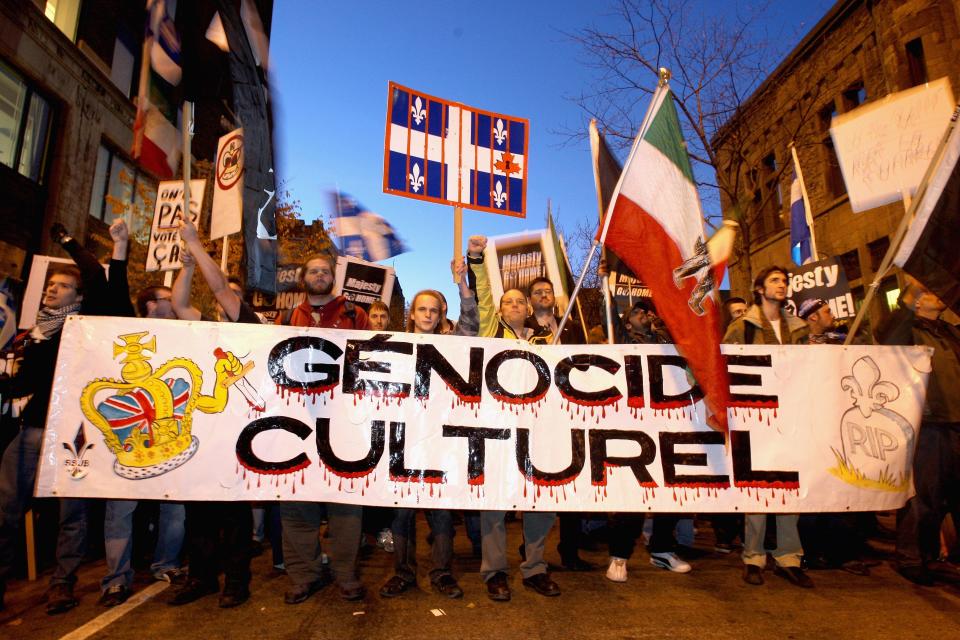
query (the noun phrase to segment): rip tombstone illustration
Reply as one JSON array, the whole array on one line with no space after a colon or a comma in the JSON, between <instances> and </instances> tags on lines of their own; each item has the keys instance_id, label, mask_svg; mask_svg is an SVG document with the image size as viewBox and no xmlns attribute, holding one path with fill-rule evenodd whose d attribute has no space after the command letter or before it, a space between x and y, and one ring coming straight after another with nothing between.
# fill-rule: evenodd
<instances>
[{"instance_id":1,"label":"rip tombstone illustration","mask_svg":"<svg viewBox=\"0 0 960 640\"><path fill-rule=\"evenodd\" d=\"M157 353L157 340L155 336L145 341L148 331L117 336L123 344L113 344L113 357L122 356L120 379L97 378L87 384L81 394L80 403L83 414L103 435L106 446L116 457L113 468L116 474L126 479L143 479L158 476L177 468L187 462L198 450L199 440L192 432L194 411L210 414L221 413L227 405L230 387L252 367L251 362L244 367L232 353L217 349L214 355L216 381L211 395L202 395L203 373L198 364L187 358L179 357L171 358L154 370L147 352Z\"/></svg>"},{"instance_id":2,"label":"rip tombstone illustration","mask_svg":"<svg viewBox=\"0 0 960 640\"><path fill-rule=\"evenodd\" d=\"M841 378L841 388L849 393L854 406L844 413L840 422L841 449L832 448L837 464L830 472L845 482L861 488L898 492L908 490L911 477L915 431L909 420L885 406L900 397L900 390L894 383L882 380L879 367L869 355L858 359L851 368L851 375Z\"/></svg>"}]
</instances>

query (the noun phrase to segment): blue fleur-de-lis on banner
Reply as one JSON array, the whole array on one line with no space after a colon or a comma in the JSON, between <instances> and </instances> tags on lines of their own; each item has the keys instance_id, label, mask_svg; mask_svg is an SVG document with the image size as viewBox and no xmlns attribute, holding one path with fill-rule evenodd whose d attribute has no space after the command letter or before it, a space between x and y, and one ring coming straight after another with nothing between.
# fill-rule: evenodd
<instances>
[{"instance_id":1,"label":"blue fleur-de-lis on banner","mask_svg":"<svg viewBox=\"0 0 960 640\"><path fill-rule=\"evenodd\" d=\"M423 102L419 96L415 98L412 108L411 109L412 117L417 125L421 125L426 115L426 111L423 107Z\"/></svg>"},{"instance_id":2,"label":"blue fleur-de-lis on banner","mask_svg":"<svg viewBox=\"0 0 960 640\"><path fill-rule=\"evenodd\" d=\"M497 144L502 145L507 137L508 133L504 126L503 120L498 118L496 124L494 131L494 136L497 140Z\"/></svg>"},{"instance_id":3,"label":"blue fleur-de-lis on banner","mask_svg":"<svg viewBox=\"0 0 960 640\"><path fill-rule=\"evenodd\" d=\"M503 186L501 181L497 180L495 184L495 190L491 192L491 197L496 203L497 208L503 208L504 205L507 198L507 193L503 191Z\"/></svg>"},{"instance_id":4,"label":"blue fleur-de-lis on banner","mask_svg":"<svg viewBox=\"0 0 960 640\"><path fill-rule=\"evenodd\" d=\"M415 194L423 187L424 182L424 178L421 174L420 164L414 163L413 165L412 172L408 175L411 187Z\"/></svg>"}]
</instances>

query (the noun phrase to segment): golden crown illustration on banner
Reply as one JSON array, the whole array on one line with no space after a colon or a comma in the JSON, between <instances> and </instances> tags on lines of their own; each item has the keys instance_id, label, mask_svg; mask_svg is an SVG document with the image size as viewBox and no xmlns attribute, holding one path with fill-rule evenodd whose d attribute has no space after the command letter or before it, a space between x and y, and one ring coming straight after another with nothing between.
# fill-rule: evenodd
<instances>
[{"instance_id":1,"label":"golden crown illustration on banner","mask_svg":"<svg viewBox=\"0 0 960 640\"><path fill-rule=\"evenodd\" d=\"M145 341L149 331L118 335L123 344L113 344L113 359L122 355L121 379L98 378L88 383L81 392L80 403L84 416L102 432L107 446L117 457L113 470L122 477L132 479L155 477L179 467L192 457L199 447L199 440L191 433L194 409L206 413L219 413L225 408L228 398L227 379L240 363L232 354L224 353L216 362L217 383L212 396L201 395L203 374L199 366L189 358L177 357L167 360L154 371L146 352L157 353L157 341L155 335Z\"/></svg>"}]
</instances>

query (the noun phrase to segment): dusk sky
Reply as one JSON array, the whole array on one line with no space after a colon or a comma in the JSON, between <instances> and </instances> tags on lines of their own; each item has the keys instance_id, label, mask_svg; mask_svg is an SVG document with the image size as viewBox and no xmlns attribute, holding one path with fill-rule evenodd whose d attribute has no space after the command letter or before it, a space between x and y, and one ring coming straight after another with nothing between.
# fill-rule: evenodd
<instances>
[{"instance_id":1,"label":"dusk sky","mask_svg":"<svg viewBox=\"0 0 960 640\"><path fill-rule=\"evenodd\" d=\"M384 140L388 81L471 106L530 119L530 144L526 220L464 209L464 241L470 234L500 235L544 228L548 197L560 229L572 230L581 218L595 225L597 210L588 141L570 143L559 131L587 127L588 118L570 98L593 85L595 71L584 66L582 50L567 35L587 25L601 26L618 24L607 1L556 0L549 2L391 2L319 3L303 0L274 2L270 68L276 103L278 179L301 203L307 220L330 215L327 191L340 188L389 221L412 251L387 261L396 271L408 301L420 288L438 288L447 295L455 318L457 296L448 270L452 251L452 207L382 193ZM828 0L811 0L789 3L771 3L763 29L788 51L831 8ZM703 6L733 10L742 2L703 2Z\"/></svg>"}]
</instances>

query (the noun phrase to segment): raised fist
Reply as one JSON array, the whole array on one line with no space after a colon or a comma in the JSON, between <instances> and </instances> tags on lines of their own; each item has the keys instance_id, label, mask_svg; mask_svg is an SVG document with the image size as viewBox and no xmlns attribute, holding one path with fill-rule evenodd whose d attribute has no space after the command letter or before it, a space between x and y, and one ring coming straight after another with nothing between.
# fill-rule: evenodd
<instances>
[{"instance_id":1,"label":"raised fist","mask_svg":"<svg viewBox=\"0 0 960 640\"><path fill-rule=\"evenodd\" d=\"M199 239L197 228L194 225L189 219L184 218L180 223L179 233L182 240L186 243L200 240Z\"/></svg>"},{"instance_id":2,"label":"raised fist","mask_svg":"<svg viewBox=\"0 0 960 640\"><path fill-rule=\"evenodd\" d=\"M59 244L63 242L64 238L68 237L69 233L65 226L61 223L57 222L50 226L50 236L53 241Z\"/></svg>"},{"instance_id":3,"label":"raised fist","mask_svg":"<svg viewBox=\"0 0 960 640\"><path fill-rule=\"evenodd\" d=\"M118 216L109 228L109 233L114 243L126 243L129 239L129 231L124 218Z\"/></svg>"},{"instance_id":4,"label":"raised fist","mask_svg":"<svg viewBox=\"0 0 960 640\"><path fill-rule=\"evenodd\" d=\"M482 235L469 236L468 243L468 255L472 257L480 257L487 246L487 237Z\"/></svg>"}]
</instances>

